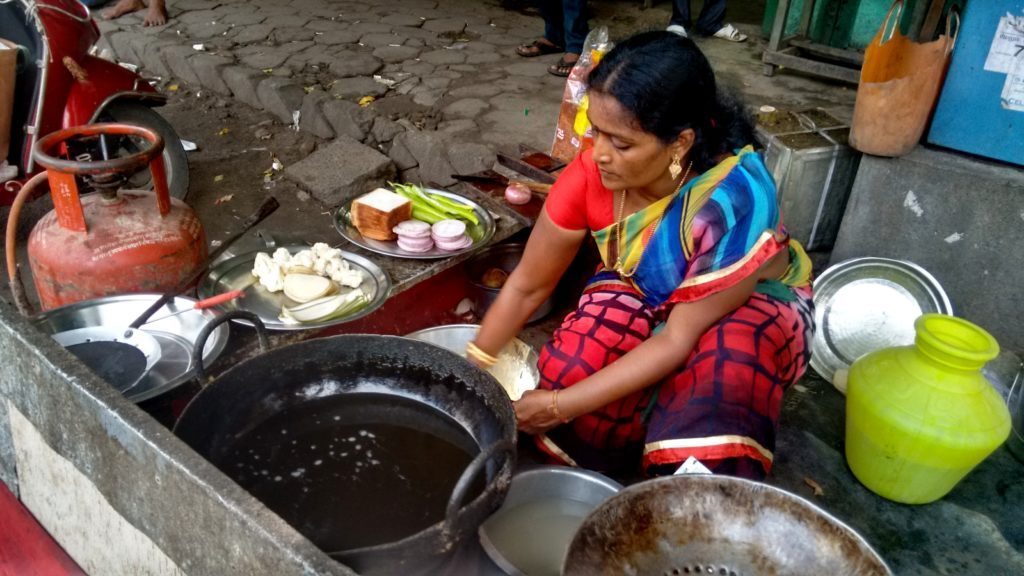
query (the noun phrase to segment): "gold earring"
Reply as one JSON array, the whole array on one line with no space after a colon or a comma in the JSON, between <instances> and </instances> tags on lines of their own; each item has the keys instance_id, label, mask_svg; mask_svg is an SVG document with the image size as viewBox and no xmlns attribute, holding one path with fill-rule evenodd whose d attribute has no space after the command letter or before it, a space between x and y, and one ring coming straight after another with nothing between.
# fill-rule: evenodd
<instances>
[{"instance_id":1,"label":"gold earring","mask_svg":"<svg viewBox=\"0 0 1024 576\"><path fill-rule=\"evenodd\" d=\"M681 162L681 155L674 155L669 168L670 175L672 180L676 180L679 176L682 171Z\"/></svg>"}]
</instances>

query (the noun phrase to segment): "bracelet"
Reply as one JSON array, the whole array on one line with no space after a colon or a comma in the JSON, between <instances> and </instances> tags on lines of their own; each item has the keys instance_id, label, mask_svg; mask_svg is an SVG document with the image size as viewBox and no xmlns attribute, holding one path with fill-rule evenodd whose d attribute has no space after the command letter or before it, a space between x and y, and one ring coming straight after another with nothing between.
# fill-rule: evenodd
<instances>
[{"instance_id":1,"label":"bracelet","mask_svg":"<svg viewBox=\"0 0 1024 576\"><path fill-rule=\"evenodd\" d=\"M564 424L570 422L571 418L564 418L561 414L558 407L558 393L560 392L560 388L553 391L550 407L549 405L549 410L555 418Z\"/></svg>"},{"instance_id":2,"label":"bracelet","mask_svg":"<svg viewBox=\"0 0 1024 576\"><path fill-rule=\"evenodd\" d=\"M481 349L472 341L467 343L466 352L467 357L476 361L485 367L491 367L497 362L497 358L485 352Z\"/></svg>"}]
</instances>

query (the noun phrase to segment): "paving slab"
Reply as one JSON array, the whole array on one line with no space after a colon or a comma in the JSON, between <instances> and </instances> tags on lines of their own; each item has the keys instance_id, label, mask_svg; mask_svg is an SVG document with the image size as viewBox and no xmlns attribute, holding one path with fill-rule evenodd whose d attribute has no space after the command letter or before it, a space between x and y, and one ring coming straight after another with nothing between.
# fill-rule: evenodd
<instances>
[{"instance_id":1,"label":"paving slab","mask_svg":"<svg viewBox=\"0 0 1024 576\"><path fill-rule=\"evenodd\" d=\"M233 65L233 60L223 56L199 52L192 55L187 62L194 72L198 80L199 85L225 96L232 95L231 91L224 79L224 72L227 67Z\"/></svg>"},{"instance_id":2,"label":"paving slab","mask_svg":"<svg viewBox=\"0 0 1024 576\"><path fill-rule=\"evenodd\" d=\"M294 115L301 107L305 93L303 89L290 80L276 77L270 77L261 81L257 87L257 94L262 105L262 108L273 114L284 124L292 124L294 120Z\"/></svg>"},{"instance_id":3,"label":"paving slab","mask_svg":"<svg viewBox=\"0 0 1024 576\"><path fill-rule=\"evenodd\" d=\"M364 96L372 96L376 97L384 95L388 92L388 88L386 84L379 82L372 77L362 76L339 78L332 86L331 93L334 97L344 99L357 101Z\"/></svg>"},{"instance_id":4,"label":"paving slab","mask_svg":"<svg viewBox=\"0 0 1024 576\"><path fill-rule=\"evenodd\" d=\"M339 136L330 143L299 162L285 169L285 174L309 192L316 198L328 206L336 206L348 199L384 184L396 175L395 165L387 156L346 136ZM325 170L324 166L332 166L333 170Z\"/></svg>"},{"instance_id":5,"label":"paving slab","mask_svg":"<svg viewBox=\"0 0 1024 576\"><path fill-rule=\"evenodd\" d=\"M374 120L359 105L353 102L333 98L323 102L321 106L322 112L336 134L345 135L354 140L361 141L365 138Z\"/></svg>"},{"instance_id":6,"label":"paving slab","mask_svg":"<svg viewBox=\"0 0 1024 576\"><path fill-rule=\"evenodd\" d=\"M330 72L340 78L359 76L369 76L379 71L383 66L383 62L377 58L368 53L351 51L342 51L335 55L330 64Z\"/></svg>"},{"instance_id":7,"label":"paving slab","mask_svg":"<svg viewBox=\"0 0 1024 576\"><path fill-rule=\"evenodd\" d=\"M300 130L309 132L321 138L329 139L335 137L335 132L323 111L322 106L325 102L331 100L331 96L321 91L313 91L305 95L303 99L300 111Z\"/></svg>"},{"instance_id":8,"label":"paving slab","mask_svg":"<svg viewBox=\"0 0 1024 576\"><path fill-rule=\"evenodd\" d=\"M267 75L258 70L244 66L227 66L223 72L223 80L232 93L235 99L258 109L262 109L262 104L257 93L257 88L260 83Z\"/></svg>"}]
</instances>

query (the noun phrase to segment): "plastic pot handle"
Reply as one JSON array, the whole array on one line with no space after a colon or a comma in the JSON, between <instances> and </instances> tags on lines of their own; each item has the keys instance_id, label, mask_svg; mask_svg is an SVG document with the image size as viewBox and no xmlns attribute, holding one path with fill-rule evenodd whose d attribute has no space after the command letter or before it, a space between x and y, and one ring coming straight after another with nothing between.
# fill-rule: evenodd
<instances>
[{"instance_id":1,"label":"plastic pot handle","mask_svg":"<svg viewBox=\"0 0 1024 576\"><path fill-rule=\"evenodd\" d=\"M486 464L494 458L507 452L510 456L514 454L515 446L513 441L505 439L497 441L481 452L471 461L462 474L456 484L448 501L442 533L443 539L447 540L454 531L454 525L457 520L458 512L466 497L474 481L480 473L486 470Z\"/></svg>"},{"instance_id":2,"label":"plastic pot handle","mask_svg":"<svg viewBox=\"0 0 1024 576\"><path fill-rule=\"evenodd\" d=\"M881 45L889 41L895 35L899 32L899 25L902 15L903 4L902 0L895 0L889 10L879 32L880 35L878 44ZM896 14L896 21L888 35L886 38L886 32L890 26L890 21L895 10Z\"/></svg>"},{"instance_id":3,"label":"plastic pot handle","mask_svg":"<svg viewBox=\"0 0 1024 576\"><path fill-rule=\"evenodd\" d=\"M961 26L961 21L959 12L955 8L951 8L947 15L945 36L947 37L947 48L945 53L947 57L953 50L958 38ZM955 17L956 28L955 32L952 31L952 23ZM953 35L951 37L951 31Z\"/></svg>"},{"instance_id":4,"label":"plastic pot handle","mask_svg":"<svg viewBox=\"0 0 1024 576\"><path fill-rule=\"evenodd\" d=\"M242 319L251 322L256 330L261 354L269 349L269 344L264 324L258 316L251 312L240 310L233 310L220 315L209 321L198 334L192 350L192 364L195 378L201 382L205 377L205 368L203 362L203 353L207 341L211 334L224 323L236 319Z\"/></svg>"}]
</instances>

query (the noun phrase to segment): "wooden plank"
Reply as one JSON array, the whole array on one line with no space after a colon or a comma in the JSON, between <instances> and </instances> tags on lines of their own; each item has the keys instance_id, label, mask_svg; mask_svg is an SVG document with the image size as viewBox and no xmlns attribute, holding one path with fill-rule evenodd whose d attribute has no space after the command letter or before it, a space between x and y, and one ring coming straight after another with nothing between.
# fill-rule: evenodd
<instances>
[{"instance_id":1,"label":"wooden plank","mask_svg":"<svg viewBox=\"0 0 1024 576\"><path fill-rule=\"evenodd\" d=\"M763 60L766 64L781 66L827 78L858 84L861 72L858 70L805 58L789 52L776 52L764 51Z\"/></svg>"},{"instance_id":2,"label":"wooden plank","mask_svg":"<svg viewBox=\"0 0 1024 576\"><path fill-rule=\"evenodd\" d=\"M805 39L796 39L789 41L791 45L810 53L824 56L860 67L863 63L864 54L853 50L841 49L832 47L822 44L812 42Z\"/></svg>"},{"instance_id":3,"label":"wooden plank","mask_svg":"<svg viewBox=\"0 0 1024 576\"><path fill-rule=\"evenodd\" d=\"M555 177L543 170L537 168L518 159L509 156L502 153L497 153L497 159L499 164L539 182L546 183L555 183Z\"/></svg>"}]
</instances>

